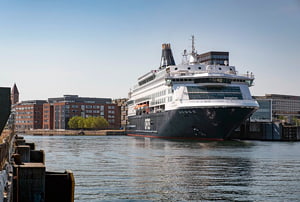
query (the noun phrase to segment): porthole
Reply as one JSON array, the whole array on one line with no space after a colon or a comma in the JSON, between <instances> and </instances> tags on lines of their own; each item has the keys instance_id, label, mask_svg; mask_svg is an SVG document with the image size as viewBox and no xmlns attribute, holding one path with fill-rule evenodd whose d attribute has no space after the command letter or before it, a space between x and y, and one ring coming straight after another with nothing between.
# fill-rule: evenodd
<instances>
[{"instance_id":1,"label":"porthole","mask_svg":"<svg viewBox=\"0 0 300 202\"><path fill-rule=\"evenodd\" d=\"M176 66L175 70L179 69L177 68Z\"/></svg>"},{"instance_id":2,"label":"porthole","mask_svg":"<svg viewBox=\"0 0 300 202\"><path fill-rule=\"evenodd\" d=\"M201 67L198 67L199 70L201 70Z\"/></svg>"},{"instance_id":3,"label":"porthole","mask_svg":"<svg viewBox=\"0 0 300 202\"><path fill-rule=\"evenodd\" d=\"M219 70L222 70L222 68L219 68Z\"/></svg>"},{"instance_id":4,"label":"porthole","mask_svg":"<svg viewBox=\"0 0 300 202\"><path fill-rule=\"evenodd\" d=\"M186 69L190 70L192 68L189 67Z\"/></svg>"}]
</instances>

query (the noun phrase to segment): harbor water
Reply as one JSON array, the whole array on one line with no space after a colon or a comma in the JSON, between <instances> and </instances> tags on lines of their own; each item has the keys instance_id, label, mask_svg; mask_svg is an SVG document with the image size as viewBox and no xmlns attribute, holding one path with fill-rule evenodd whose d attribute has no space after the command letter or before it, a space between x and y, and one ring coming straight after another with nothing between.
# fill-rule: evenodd
<instances>
[{"instance_id":1,"label":"harbor water","mask_svg":"<svg viewBox=\"0 0 300 202\"><path fill-rule=\"evenodd\" d=\"M218 200L233 201L298 201L300 197L300 142L275 142L243 141L203 142L170 141L166 140L120 136L25 136L26 141L36 143L36 149L41 149L45 151L46 164L47 170L52 171L72 170L75 177L75 201L202 201Z\"/></svg>"}]
</instances>

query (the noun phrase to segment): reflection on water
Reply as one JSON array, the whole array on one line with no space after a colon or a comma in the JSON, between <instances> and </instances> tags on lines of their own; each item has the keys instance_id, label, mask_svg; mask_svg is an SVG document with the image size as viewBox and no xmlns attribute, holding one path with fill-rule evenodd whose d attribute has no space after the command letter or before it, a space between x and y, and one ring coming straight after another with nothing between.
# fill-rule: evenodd
<instances>
[{"instance_id":1,"label":"reflection on water","mask_svg":"<svg viewBox=\"0 0 300 202\"><path fill-rule=\"evenodd\" d=\"M26 136L27 141L35 142L38 149L45 149L47 170L62 171L70 168L74 173L76 182L75 195L76 201L159 201L219 200L255 201L285 201L298 200L300 196L300 157L298 150L300 143L270 142L198 142L171 141L143 138L126 137L122 136L114 137L109 136L97 137L56 137Z\"/></svg>"}]
</instances>

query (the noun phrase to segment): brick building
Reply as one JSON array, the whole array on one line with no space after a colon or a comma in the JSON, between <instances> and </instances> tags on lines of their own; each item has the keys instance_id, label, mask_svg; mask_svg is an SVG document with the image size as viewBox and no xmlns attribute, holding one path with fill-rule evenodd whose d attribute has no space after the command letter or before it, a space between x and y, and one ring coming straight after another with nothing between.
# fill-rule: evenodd
<instances>
[{"instance_id":1,"label":"brick building","mask_svg":"<svg viewBox=\"0 0 300 202\"><path fill-rule=\"evenodd\" d=\"M53 129L53 107L52 105L48 103L44 103L43 106L43 129Z\"/></svg>"},{"instance_id":2,"label":"brick building","mask_svg":"<svg viewBox=\"0 0 300 202\"><path fill-rule=\"evenodd\" d=\"M117 129L120 128L120 123L119 108L116 103L115 105L110 98L98 98L80 97L77 95L64 95L63 97L57 98L49 98L48 103L44 104L44 110L43 129L68 129L68 123L69 119L75 116L88 117L92 116L94 117L101 116L105 118L108 122L110 124L109 128Z\"/></svg>"},{"instance_id":3,"label":"brick building","mask_svg":"<svg viewBox=\"0 0 300 202\"><path fill-rule=\"evenodd\" d=\"M90 116L94 117L101 116L105 118L108 121L110 129L118 129L121 127L120 112L120 108L117 104L113 103L110 98L98 98L80 97L77 95L64 95L63 97L55 98L49 98L48 101L44 100L40 100L24 101L15 105L15 125L17 130L42 129L68 129L68 122L72 117L76 116L80 116L85 118Z\"/></svg>"},{"instance_id":4,"label":"brick building","mask_svg":"<svg viewBox=\"0 0 300 202\"><path fill-rule=\"evenodd\" d=\"M123 98L121 99L117 99L113 100L113 103L117 104L120 109L120 116L119 114L120 118L120 124L123 129L125 129L126 126L128 122L128 108L127 103L128 99L127 98Z\"/></svg>"},{"instance_id":5,"label":"brick building","mask_svg":"<svg viewBox=\"0 0 300 202\"><path fill-rule=\"evenodd\" d=\"M15 111L15 128L18 130L39 129L43 129L43 104L47 102L44 100L32 100L30 101L24 101L15 105L14 107Z\"/></svg>"}]
</instances>

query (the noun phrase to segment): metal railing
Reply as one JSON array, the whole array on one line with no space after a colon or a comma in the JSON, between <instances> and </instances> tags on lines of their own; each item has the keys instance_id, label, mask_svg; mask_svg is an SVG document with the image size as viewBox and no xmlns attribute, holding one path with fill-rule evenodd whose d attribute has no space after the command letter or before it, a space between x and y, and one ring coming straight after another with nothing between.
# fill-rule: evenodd
<instances>
[{"instance_id":1,"label":"metal railing","mask_svg":"<svg viewBox=\"0 0 300 202\"><path fill-rule=\"evenodd\" d=\"M166 73L166 77L181 76L192 76L196 74L211 73L216 73L221 74L219 73L225 74L229 74L239 76L246 77L252 79L254 79L254 75L253 73L239 74L238 71L234 71L228 70L228 71L210 70L202 70L196 71L181 70L174 72Z\"/></svg>"}]
</instances>

